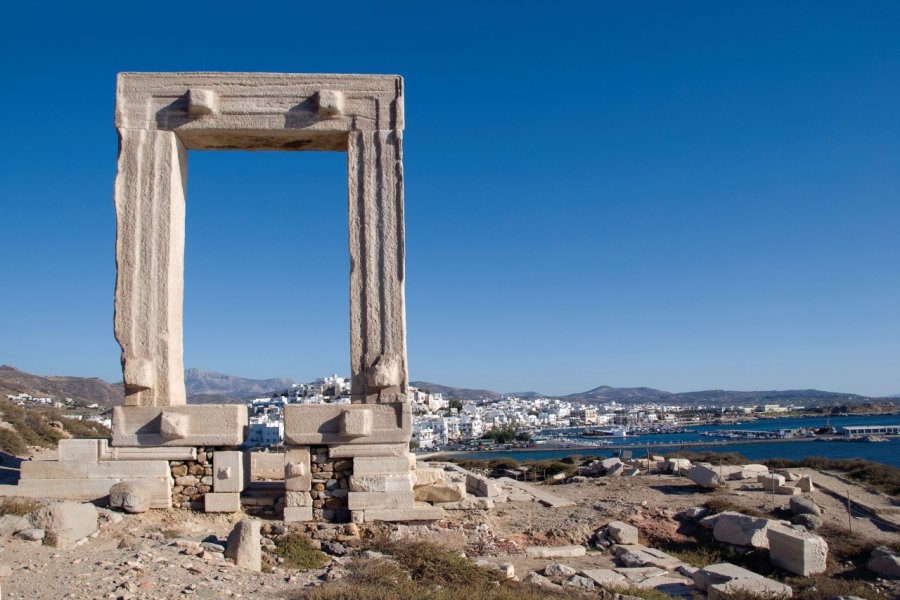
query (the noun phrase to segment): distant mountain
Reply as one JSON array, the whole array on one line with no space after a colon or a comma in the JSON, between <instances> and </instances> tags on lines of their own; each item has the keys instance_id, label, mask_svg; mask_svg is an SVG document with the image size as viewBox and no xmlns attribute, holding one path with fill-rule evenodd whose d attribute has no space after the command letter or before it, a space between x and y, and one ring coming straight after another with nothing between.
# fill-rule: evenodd
<instances>
[{"instance_id":1,"label":"distant mountain","mask_svg":"<svg viewBox=\"0 0 900 600\"><path fill-rule=\"evenodd\" d=\"M668 400L673 395L669 392L646 387L628 388L617 388L604 385L592 389L588 391L564 396L563 398L567 400L587 402L625 401L632 402L642 402Z\"/></svg>"},{"instance_id":2,"label":"distant mountain","mask_svg":"<svg viewBox=\"0 0 900 600\"><path fill-rule=\"evenodd\" d=\"M260 395L268 395L274 391L288 389L297 382L287 378L255 379L244 378L195 368L185 370L185 380L186 390L189 397L208 395L236 398L245 398Z\"/></svg>"},{"instance_id":3,"label":"distant mountain","mask_svg":"<svg viewBox=\"0 0 900 600\"><path fill-rule=\"evenodd\" d=\"M441 393L445 400L454 400L488 398L500 398L503 394L490 390L459 388L442 385L430 382L420 381L410 381L410 385L417 388L427 390L434 393Z\"/></svg>"},{"instance_id":4,"label":"distant mountain","mask_svg":"<svg viewBox=\"0 0 900 600\"><path fill-rule=\"evenodd\" d=\"M40 376L27 373L7 365L2 365L0 369L0 397L4 398L8 394L26 393L36 397L70 398L87 404L96 403L104 405L122 405L124 401L124 389L121 383L112 384L97 378L89 378L66 376Z\"/></svg>"}]
</instances>

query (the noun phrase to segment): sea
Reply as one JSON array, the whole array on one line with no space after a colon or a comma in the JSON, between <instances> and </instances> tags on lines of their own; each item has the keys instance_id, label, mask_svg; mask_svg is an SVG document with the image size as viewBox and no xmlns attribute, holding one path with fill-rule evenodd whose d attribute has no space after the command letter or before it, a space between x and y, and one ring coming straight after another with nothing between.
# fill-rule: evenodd
<instances>
[{"instance_id":1,"label":"sea","mask_svg":"<svg viewBox=\"0 0 900 600\"><path fill-rule=\"evenodd\" d=\"M835 441L819 441L815 440L751 442L731 441L723 445L707 445L703 443L722 439L703 436L702 432L718 430L776 431L780 429L822 428L828 425L836 427L856 425L900 425L900 415L882 416L848 416L776 418L731 425L705 425L687 428L686 433L636 435L624 437L590 438L610 443L598 448L583 447L588 439L572 436L572 430L557 430L553 433L562 437L558 442L570 445L565 448L491 451L452 453L456 456L475 459L512 458L518 460L533 460L556 459L575 454L586 456L611 457L625 446L632 450L633 456L640 457L647 453L664 455L681 449L698 452L739 453L754 462L763 462L770 458L801 459L814 456L835 459L859 458L900 467L900 436L889 436L887 442Z\"/></svg>"}]
</instances>

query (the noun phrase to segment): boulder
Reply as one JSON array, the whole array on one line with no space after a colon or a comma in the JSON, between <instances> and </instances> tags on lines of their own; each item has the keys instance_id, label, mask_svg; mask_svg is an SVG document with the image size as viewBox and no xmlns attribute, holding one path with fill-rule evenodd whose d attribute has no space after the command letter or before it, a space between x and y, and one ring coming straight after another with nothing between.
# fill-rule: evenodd
<instances>
[{"instance_id":1,"label":"boulder","mask_svg":"<svg viewBox=\"0 0 900 600\"><path fill-rule=\"evenodd\" d=\"M552 590L558 590L563 588L536 572L531 572L525 577L524 581L542 588Z\"/></svg>"},{"instance_id":2,"label":"boulder","mask_svg":"<svg viewBox=\"0 0 900 600\"><path fill-rule=\"evenodd\" d=\"M543 571L545 576L553 578L566 578L576 574L576 570L566 565L555 562L547 564Z\"/></svg>"},{"instance_id":3,"label":"boulder","mask_svg":"<svg viewBox=\"0 0 900 600\"><path fill-rule=\"evenodd\" d=\"M814 515L821 518L821 509L810 499L802 497L792 497L789 504L792 514L796 515L805 514Z\"/></svg>"},{"instance_id":4,"label":"boulder","mask_svg":"<svg viewBox=\"0 0 900 600\"><path fill-rule=\"evenodd\" d=\"M638 544L638 529L630 524L619 521L611 521L607 526L607 532L609 537L619 544Z\"/></svg>"},{"instance_id":5,"label":"boulder","mask_svg":"<svg viewBox=\"0 0 900 600\"><path fill-rule=\"evenodd\" d=\"M113 508L120 508L126 512L131 513L143 513L150 509L151 502L152 490L146 485L139 482L128 481L116 483L111 486L109 496L109 505Z\"/></svg>"},{"instance_id":6,"label":"boulder","mask_svg":"<svg viewBox=\"0 0 900 600\"><path fill-rule=\"evenodd\" d=\"M623 464L621 460L617 457L613 457L611 458L605 459L601 461L601 466L604 470L608 471L619 465Z\"/></svg>"},{"instance_id":7,"label":"boulder","mask_svg":"<svg viewBox=\"0 0 900 600\"><path fill-rule=\"evenodd\" d=\"M40 541L44 539L45 535L45 531L41 529L32 528L21 531L16 534L21 539L29 541Z\"/></svg>"},{"instance_id":8,"label":"boulder","mask_svg":"<svg viewBox=\"0 0 900 600\"><path fill-rule=\"evenodd\" d=\"M690 470L687 475L692 481L705 488L712 489L723 487L727 485L726 480L713 468L702 465L694 465Z\"/></svg>"},{"instance_id":9,"label":"boulder","mask_svg":"<svg viewBox=\"0 0 900 600\"><path fill-rule=\"evenodd\" d=\"M690 460L681 458L672 458L667 460L665 470L674 474L683 474L688 472L692 468L692 464Z\"/></svg>"},{"instance_id":10,"label":"boulder","mask_svg":"<svg viewBox=\"0 0 900 600\"><path fill-rule=\"evenodd\" d=\"M822 537L813 534L776 526L767 529L770 557L771 562L776 566L792 573L803 576L824 573L827 567L828 544Z\"/></svg>"},{"instance_id":11,"label":"boulder","mask_svg":"<svg viewBox=\"0 0 900 600\"><path fill-rule=\"evenodd\" d=\"M751 546L757 548L768 548L767 529L775 522L768 519L753 517L736 512L726 511L718 515L713 532L714 537L718 541L741 546Z\"/></svg>"},{"instance_id":12,"label":"boulder","mask_svg":"<svg viewBox=\"0 0 900 600\"><path fill-rule=\"evenodd\" d=\"M0 517L0 536L10 536L32 527L31 522L26 518L21 516L10 514L6 514L1 516Z\"/></svg>"},{"instance_id":13,"label":"boulder","mask_svg":"<svg viewBox=\"0 0 900 600\"><path fill-rule=\"evenodd\" d=\"M708 515L709 509L705 507L693 507L684 510L677 514L676 518L680 520L698 520Z\"/></svg>"},{"instance_id":14,"label":"boulder","mask_svg":"<svg viewBox=\"0 0 900 600\"><path fill-rule=\"evenodd\" d=\"M64 501L50 504L39 508L30 514L29 519L34 528L45 530L45 544L53 546L66 548L72 547L80 540L98 531L98 510L91 504L84 504L72 501Z\"/></svg>"},{"instance_id":15,"label":"boulder","mask_svg":"<svg viewBox=\"0 0 900 600\"><path fill-rule=\"evenodd\" d=\"M799 514L791 516L791 523L802 526L808 530L814 530L820 528L823 523L822 518L812 514Z\"/></svg>"},{"instance_id":16,"label":"boulder","mask_svg":"<svg viewBox=\"0 0 900 600\"><path fill-rule=\"evenodd\" d=\"M596 588L594 582L589 578L579 575L572 575L562 583L565 586L573 587L588 591L592 591Z\"/></svg>"},{"instance_id":17,"label":"boulder","mask_svg":"<svg viewBox=\"0 0 900 600\"><path fill-rule=\"evenodd\" d=\"M262 564L260 522L253 520L245 519L238 522L232 530L227 539L226 549L224 554L226 558L232 559L238 567L253 571L260 572Z\"/></svg>"},{"instance_id":18,"label":"boulder","mask_svg":"<svg viewBox=\"0 0 900 600\"><path fill-rule=\"evenodd\" d=\"M884 546L878 546L872 552L867 567L870 571L889 578L900 578L900 555L891 551L890 549Z\"/></svg>"}]
</instances>

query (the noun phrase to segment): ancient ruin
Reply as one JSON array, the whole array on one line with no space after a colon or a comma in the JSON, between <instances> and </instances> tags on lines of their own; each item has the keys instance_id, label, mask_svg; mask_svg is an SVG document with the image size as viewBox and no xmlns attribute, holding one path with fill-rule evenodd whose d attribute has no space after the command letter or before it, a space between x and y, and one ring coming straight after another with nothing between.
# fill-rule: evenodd
<instances>
[{"instance_id":1,"label":"ancient ruin","mask_svg":"<svg viewBox=\"0 0 900 600\"><path fill-rule=\"evenodd\" d=\"M115 120L120 142L115 192L117 227L114 331L120 345L126 405L114 408L112 440L64 440L59 447L59 462L34 462L23 473L18 492L90 500L105 497L115 482L132 481L145 485L154 508L203 505L207 511L239 511L242 494L250 483L249 453L239 448L247 435L248 409L242 405L187 405L184 380L182 311L184 278L185 194L188 150L343 151L347 153L350 272L350 308L352 405L290 405L285 407L284 517L286 521L331 520L431 520L443 516L441 508L415 501L416 458L408 452L411 431L405 335L403 177L402 161L403 83L399 76L241 73L123 73L118 75Z\"/></svg>"}]
</instances>

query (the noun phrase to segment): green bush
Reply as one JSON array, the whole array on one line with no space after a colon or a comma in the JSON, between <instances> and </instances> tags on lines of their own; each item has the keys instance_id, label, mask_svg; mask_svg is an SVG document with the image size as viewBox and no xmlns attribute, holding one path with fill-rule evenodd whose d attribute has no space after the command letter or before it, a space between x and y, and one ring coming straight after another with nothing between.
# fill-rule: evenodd
<instances>
[{"instance_id":1,"label":"green bush","mask_svg":"<svg viewBox=\"0 0 900 600\"><path fill-rule=\"evenodd\" d=\"M290 569L305 570L318 569L328 564L328 556L314 547L309 539L304 535L290 532L277 539L275 554L284 559L283 566Z\"/></svg>"}]
</instances>

